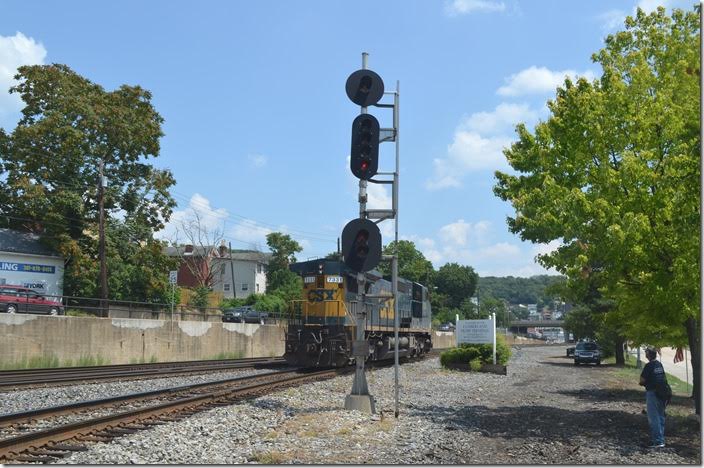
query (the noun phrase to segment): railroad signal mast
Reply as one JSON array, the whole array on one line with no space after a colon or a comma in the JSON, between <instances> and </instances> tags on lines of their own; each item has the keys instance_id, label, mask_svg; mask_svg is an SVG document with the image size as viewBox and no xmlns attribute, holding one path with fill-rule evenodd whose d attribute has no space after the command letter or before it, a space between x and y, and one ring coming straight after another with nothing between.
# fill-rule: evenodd
<instances>
[{"instance_id":1,"label":"railroad signal mast","mask_svg":"<svg viewBox=\"0 0 704 468\"><path fill-rule=\"evenodd\" d=\"M382 241L378 223L388 219L395 219L395 245L398 246L398 190L399 168L399 82L394 92L384 92L384 83L380 76L367 68L368 53L362 53L362 69L356 71L348 77L345 88L350 100L361 107L360 115L355 118L352 124L350 159L350 170L359 180L359 218L351 220L344 228L342 234L342 251L344 263L357 274L358 290L362 299L356 304L356 338L353 344L353 353L356 363L355 376L351 393L346 397L345 408L375 413L374 400L369 393L364 368L364 363L369 354L369 345L365 338L365 325L368 307L367 299L375 298L385 300L394 299L395 389L395 417L399 415L398 404L398 341L399 316L398 311L398 262L397 252L390 256L382 256ZM392 262L392 296L366 295L366 278L364 273L375 268L382 259ZM366 210L368 182L392 185L392 209ZM379 172L379 145L383 142L395 142L395 172ZM369 106L393 109L393 128L381 128L378 119L366 112ZM393 94L394 104L379 104L380 99L386 94ZM392 176L391 180L373 179L377 176Z\"/></svg>"}]
</instances>

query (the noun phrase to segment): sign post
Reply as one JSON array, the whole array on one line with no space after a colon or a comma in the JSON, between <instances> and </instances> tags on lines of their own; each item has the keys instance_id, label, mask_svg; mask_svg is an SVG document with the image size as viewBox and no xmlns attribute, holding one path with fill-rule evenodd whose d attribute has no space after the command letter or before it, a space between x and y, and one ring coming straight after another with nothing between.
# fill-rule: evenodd
<instances>
[{"instance_id":1,"label":"sign post","mask_svg":"<svg viewBox=\"0 0 704 468\"><path fill-rule=\"evenodd\" d=\"M171 285L171 319L173 323L174 304L175 298L175 286L177 282L177 271L170 271L169 274L169 282Z\"/></svg>"}]
</instances>

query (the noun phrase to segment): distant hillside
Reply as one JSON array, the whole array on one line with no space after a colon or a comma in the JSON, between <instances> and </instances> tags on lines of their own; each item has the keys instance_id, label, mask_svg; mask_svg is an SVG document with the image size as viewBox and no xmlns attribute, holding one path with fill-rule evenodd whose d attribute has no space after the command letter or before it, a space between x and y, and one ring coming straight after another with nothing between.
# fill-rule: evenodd
<instances>
[{"instance_id":1,"label":"distant hillside","mask_svg":"<svg viewBox=\"0 0 704 468\"><path fill-rule=\"evenodd\" d=\"M478 292L480 299L483 297L492 297L506 300L512 304L537 304L542 305L550 302L554 297L545 293L546 287L552 284L566 281L564 276L537 275L529 278L517 277L480 277L478 283Z\"/></svg>"}]
</instances>

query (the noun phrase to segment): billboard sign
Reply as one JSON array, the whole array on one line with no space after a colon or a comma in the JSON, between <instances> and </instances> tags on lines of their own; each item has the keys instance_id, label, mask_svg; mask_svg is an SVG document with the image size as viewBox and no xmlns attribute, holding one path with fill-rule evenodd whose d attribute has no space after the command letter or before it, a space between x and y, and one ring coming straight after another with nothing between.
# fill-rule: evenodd
<instances>
[{"instance_id":1,"label":"billboard sign","mask_svg":"<svg viewBox=\"0 0 704 468\"><path fill-rule=\"evenodd\" d=\"M493 343L494 337L494 321L491 319L484 319L482 320L461 320L457 321L455 333L457 338L457 344L465 343L476 344L488 344Z\"/></svg>"}]
</instances>

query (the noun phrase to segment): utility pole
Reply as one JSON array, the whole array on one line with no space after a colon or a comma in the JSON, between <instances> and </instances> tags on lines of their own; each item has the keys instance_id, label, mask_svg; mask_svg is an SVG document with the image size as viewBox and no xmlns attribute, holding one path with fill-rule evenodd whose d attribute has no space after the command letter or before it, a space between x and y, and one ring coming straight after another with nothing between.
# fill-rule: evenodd
<instances>
[{"instance_id":1,"label":"utility pole","mask_svg":"<svg viewBox=\"0 0 704 468\"><path fill-rule=\"evenodd\" d=\"M232 253L231 242L228 242L229 254L230 261L231 277L231 286L233 294L233 299L237 298L236 297L235 279L233 262Z\"/></svg>"},{"instance_id":2,"label":"utility pole","mask_svg":"<svg viewBox=\"0 0 704 468\"><path fill-rule=\"evenodd\" d=\"M108 313L107 308L108 287L107 278L106 256L105 233L104 197L104 190L106 183L103 173L104 169L104 163L102 157L99 162L98 202L99 216L99 237L100 285L100 306L101 316L107 317Z\"/></svg>"}]
</instances>

